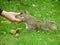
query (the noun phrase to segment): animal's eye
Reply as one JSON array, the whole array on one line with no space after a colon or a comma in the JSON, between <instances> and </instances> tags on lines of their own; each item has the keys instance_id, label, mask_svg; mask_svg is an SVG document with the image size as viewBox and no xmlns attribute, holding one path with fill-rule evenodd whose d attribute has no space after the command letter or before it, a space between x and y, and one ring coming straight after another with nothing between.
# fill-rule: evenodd
<instances>
[{"instance_id":1,"label":"animal's eye","mask_svg":"<svg viewBox=\"0 0 60 45\"><path fill-rule=\"evenodd\" d=\"M23 12L20 13L23 14Z\"/></svg>"}]
</instances>

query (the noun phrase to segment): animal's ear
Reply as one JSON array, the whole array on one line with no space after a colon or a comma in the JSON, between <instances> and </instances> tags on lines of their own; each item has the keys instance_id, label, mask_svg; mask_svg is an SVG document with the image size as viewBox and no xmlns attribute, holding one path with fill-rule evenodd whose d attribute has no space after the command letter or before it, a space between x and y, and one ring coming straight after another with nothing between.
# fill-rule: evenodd
<instances>
[{"instance_id":1,"label":"animal's ear","mask_svg":"<svg viewBox=\"0 0 60 45\"><path fill-rule=\"evenodd\" d=\"M25 15L26 14L28 14L30 13L26 10L24 10Z\"/></svg>"}]
</instances>

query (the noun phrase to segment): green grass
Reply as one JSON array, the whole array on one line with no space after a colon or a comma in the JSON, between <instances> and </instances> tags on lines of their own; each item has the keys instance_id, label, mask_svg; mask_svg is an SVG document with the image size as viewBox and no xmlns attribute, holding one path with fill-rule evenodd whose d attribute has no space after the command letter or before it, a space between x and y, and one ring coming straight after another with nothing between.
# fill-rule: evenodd
<instances>
[{"instance_id":1,"label":"green grass","mask_svg":"<svg viewBox=\"0 0 60 45\"><path fill-rule=\"evenodd\" d=\"M16 0L11 0L13 1L9 2L6 0L1 0L0 3L0 8L1 6L4 10L8 11L12 11L19 12L22 10L27 9L31 15L36 17L37 18L41 20L39 21L54 21L56 24L58 28L57 31L49 31L51 32L43 30L39 30L39 32L33 31L27 31L25 28L25 24L23 23L15 24L17 23L11 22L3 17L1 15L0 18L0 45L60 45L60 2L55 0L22 0L22 3L20 3L20 2ZM15 37L15 36L10 34L9 31L11 29L16 29L17 28L21 28L23 29L19 32L20 36L17 40ZM37 6L35 7L31 6L34 4Z\"/></svg>"}]
</instances>

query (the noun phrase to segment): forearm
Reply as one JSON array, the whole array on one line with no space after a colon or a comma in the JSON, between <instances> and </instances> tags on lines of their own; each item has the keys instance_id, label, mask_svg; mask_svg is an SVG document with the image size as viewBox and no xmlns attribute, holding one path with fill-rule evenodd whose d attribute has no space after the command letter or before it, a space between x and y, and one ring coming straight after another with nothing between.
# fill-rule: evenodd
<instances>
[{"instance_id":1,"label":"forearm","mask_svg":"<svg viewBox=\"0 0 60 45\"><path fill-rule=\"evenodd\" d=\"M0 16L2 13L3 9L0 8Z\"/></svg>"},{"instance_id":2,"label":"forearm","mask_svg":"<svg viewBox=\"0 0 60 45\"><path fill-rule=\"evenodd\" d=\"M6 16L7 14L7 12L3 10L1 13L2 16Z\"/></svg>"},{"instance_id":3,"label":"forearm","mask_svg":"<svg viewBox=\"0 0 60 45\"><path fill-rule=\"evenodd\" d=\"M0 15L5 16L7 15L7 11L4 11L4 10L0 8Z\"/></svg>"}]
</instances>

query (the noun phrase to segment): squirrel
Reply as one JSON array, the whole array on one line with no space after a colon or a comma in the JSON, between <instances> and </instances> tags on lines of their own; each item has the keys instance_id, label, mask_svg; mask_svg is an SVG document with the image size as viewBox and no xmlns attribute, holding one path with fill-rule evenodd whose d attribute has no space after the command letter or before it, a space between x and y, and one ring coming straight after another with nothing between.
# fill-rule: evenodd
<instances>
[{"instance_id":1,"label":"squirrel","mask_svg":"<svg viewBox=\"0 0 60 45\"><path fill-rule=\"evenodd\" d=\"M44 22L40 24L40 28L44 30L49 30L47 31L53 30L51 31L56 30L57 30L57 27L55 23L53 22Z\"/></svg>"},{"instance_id":2,"label":"squirrel","mask_svg":"<svg viewBox=\"0 0 60 45\"><path fill-rule=\"evenodd\" d=\"M37 24L39 20L36 19L36 18L29 14L30 13L26 10L22 11L19 15L22 19L23 17L23 21L26 25L26 29L30 30L34 29L35 30L41 30L39 29L48 30L46 29L51 30L56 30L57 29L56 25L52 22L43 22L39 24Z\"/></svg>"}]
</instances>

